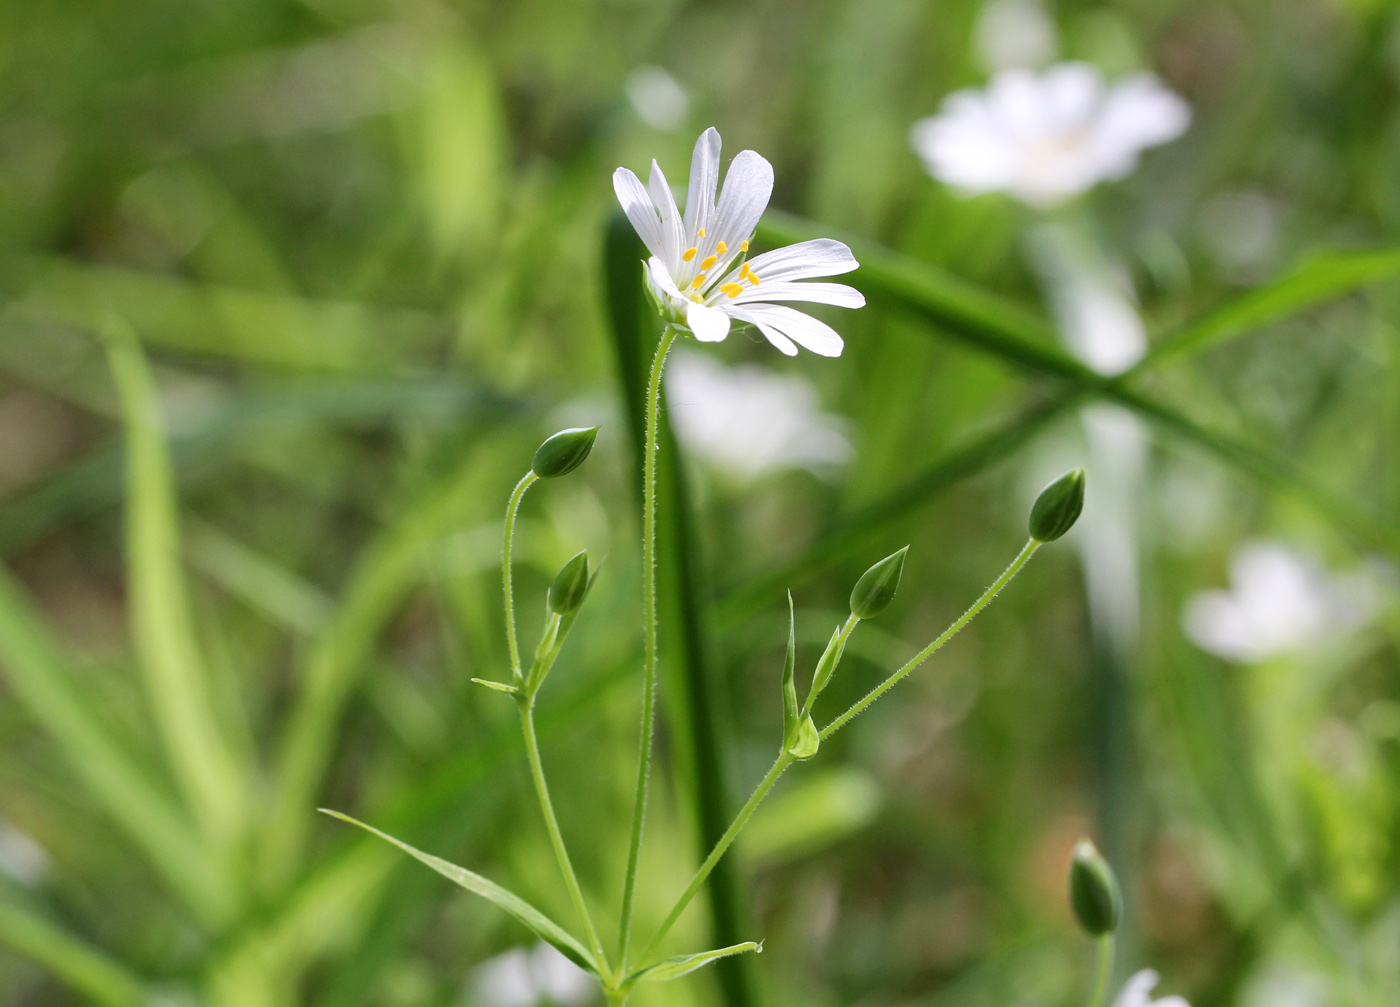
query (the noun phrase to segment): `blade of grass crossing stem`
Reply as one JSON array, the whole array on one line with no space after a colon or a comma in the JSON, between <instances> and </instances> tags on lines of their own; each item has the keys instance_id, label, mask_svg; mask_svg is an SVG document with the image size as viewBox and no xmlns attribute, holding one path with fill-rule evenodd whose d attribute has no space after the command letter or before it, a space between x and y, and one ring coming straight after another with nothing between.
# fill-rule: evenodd
<instances>
[{"instance_id":1,"label":"blade of grass crossing stem","mask_svg":"<svg viewBox=\"0 0 1400 1007\"><path fill-rule=\"evenodd\" d=\"M16 904L0 902L0 942L40 964L48 971L86 999L103 1007L145 1007L150 1001L149 994L140 980L123 966L86 942L74 936L38 914Z\"/></svg>"},{"instance_id":2,"label":"blade of grass crossing stem","mask_svg":"<svg viewBox=\"0 0 1400 1007\"><path fill-rule=\"evenodd\" d=\"M684 742L697 826L699 855L705 855L727 828L731 805L726 784L729 775L723 757L724 702L709 661L700 565L692 547L695 541L691 512L676 443L663 409L658 471L658 535L660 611L663 655L675 655L663 668L667 680L680 683L681 689L672 689L663 706L679 713L679 742ZM606 287L611 328L635 451L641 458L645 437L644 416L647 367L660 331L660 320L647 310L641 287L641 271L645 253L626 218L617 212L610 220L605 239ZM722 947L741 943L746 909L731 861L722 861L708 880L713 943ZM752 1007L757 1001L757 986L746 958L726 958L716 964L719 983L728 1007Z\"/></svg>"},{"instance_id":3,"label":"blade of grass crossing stem","mask_svg":"<svg viewBox=\"0 0 1400 1007\"><path fill-rule=\"evenodd\" d=\"M152 375L134 335L122 323L111 323L104 332L110 366L117 385L125 424L127 490L126 549L133 635L148 696L170 765L206 835L221 847L232 846L241 830L248 807L248 774L237 757L216 711L207 670L195 636L181 554L175 486L165 443L164 425Z\"/></svg>"},{"instance_id":4,"label":"blade of grass crossing stem","mask_svg":"<svg viewBox=\"0 0 1400 1007\"><path fill-rule=\"evenodd\" d=\"M1156 342L1136 371L1179 357L1217 346L1250 332L1286 319L1355 292L1367 286L1400 276L1400 251L1392 249L1326 252L1311 255L1280 278L1267 282Z\"/></svg>"},{"instance_id":5,"label":"blade of grass crossing stem","mask_svg":"<svg viewBox=\"0 0 1400 1007\"><path fill-rule=\"evenodd\" d=\"M1013 454L1085 397L1081 391L1071 391L1031 409L968 444L948 452L892 492L850 514L835 520L797 558L725 591L717 602L716 619L723 625L731 624L757 605L765 603L787 586L795 587L833 561L851 553L891 523L910 514L956 484L974 476Z\"/></svg>"},{"instance_id":6,"label":"blade of grass crossing stem","mask_svg":"<svg viewBox=\"0 0 1400 1007\"><path fill-rule=\"evenodd\" d=\"M84 692L66 666L58 646L22 588L0 568L0 663L12 694L57 743L78 776L105 810L132 838L152 864L195 914L210 925L227 920L232 912L234 899L228 879L209 871L204 846L180 807L119 745L93 711Z\"/></svg>"},{"instance_id":7,"label":"blade of grass crossing stem","mask_svg":"<svg viewBox=\"0 0 1400 1007\"><path fill-rule=\"evenodd\" d=\"M1017 306L909 257L856 239L851 245L861 266L849 280L872 296L883 296L900 303L931 321L937 330L1031 372L1067 380L1083 390L1125 406L1156 425L1207 450L1231 467L1297 497L1321 516L1368 545L1400 555L1400 536L1354 506L1322 489L1287 461L1221 432L1202 427L1173 408L1129 387L1126 377L1104 378L1053 347L1041 346L1049 327ZM1292 285L1282 280L1274 294L1262 297L1251 313L1257 324L1284 318L1283 307L1291 303L1299 311L1353 289L1331 275L1327 284L1317 278L1332 271L1319 267L1315 273L1302 269ZM810 223L780 214L769 214L759 232L771 241L796 241L817 235L817 229ZM1376 253L1377 260L1337 268L1336 274L1348 274L1356 285L1384 278L1389 267L1388 253Z\"/></svg>"}]
</instances>

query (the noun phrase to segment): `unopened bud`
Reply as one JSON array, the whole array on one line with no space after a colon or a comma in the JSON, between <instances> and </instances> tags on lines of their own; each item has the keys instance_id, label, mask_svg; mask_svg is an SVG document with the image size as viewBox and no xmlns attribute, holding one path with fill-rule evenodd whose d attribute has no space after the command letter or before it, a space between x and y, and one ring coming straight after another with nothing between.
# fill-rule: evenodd
<instances>
[{"instance_id":1,"label":"unopened bud","mask_svg":"<svg viewBox=\"0 0 1400 1007\"><path fill-rule=\"evenodd\" d=\"M1069 880L1069 890L1071 905L1078 923L1089 935L1097 937L1113 931L1117 928L1122 912L1121 892L1113 870L1091 841L1084 839L1077 844L1074 850Z\"/></svg>"},{"instance_id":2,"label":"unopened bud","mask_svg":"<svg viewBox=\"0 0 1400 1007\"><path fill-rule=\"evenodd\" d=\"M873 618L886 608L895 595L901 578L905 556L909 547L905 547L875 564L864 573L853 589L850 598L850 611L860 619Z\"/></svg>"},{"instance_id":3,"label":"unopened bud","mask_svg":"<svg viewBox=\"0 0 1400 1007\"><path fill-rule=\"evenodd\" d=\"M574 611L581 605L590 585L590 573L587 553L585 549L569 560L559 572L550 587L548 593L548 605L553 612L562 616Z\"/></svg>"},{"instance_id":4,"label":"unopened bud","mask_svg":"<svg viewBox=\"0 0 1400 1007\"><path fill-rule=\"evenodd\" d=\"M1045 488L1034 503L1029 520L1029 533L1032 538L1043 543L1054 541L1069 531L1080 516L1083 506L1085 487L1085 474L1083 468L1077 468L1060 477Z\"/></svg>"},{"instance_id":5,"label":"unopened bud","mask_svg":"<svg viewBox=\"0 0 1400 1007\"><path fill-rule=\"evenodd\" d=\"M532 463L532 470L542 478L552 478L565 475L577 468L588 456L592 448L599 428L595 426L588 428L572 428L561 431L546 439L535 452Z\"/></svg>"}]
</instances>

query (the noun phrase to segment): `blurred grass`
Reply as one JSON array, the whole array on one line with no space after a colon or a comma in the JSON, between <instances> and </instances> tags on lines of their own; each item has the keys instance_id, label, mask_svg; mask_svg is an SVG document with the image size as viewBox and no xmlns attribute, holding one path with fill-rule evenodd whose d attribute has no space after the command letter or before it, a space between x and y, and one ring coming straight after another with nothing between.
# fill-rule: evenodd
<instances>
[{"instance_id":1,"label":"blurred grass","mask_svg":"<svg viewBox=\"0 0 1400 1007\"><path fill-rule=\"evenodd\" d=\"M601 908L618 889L636 731L637 561L626 400L607 303L608 173L658 157L677 182L695 134L707 124L773 160L779 184L762 238L850 233L870 307L831 315L848 342L841 361L785 360L740 333L710 353L811 379L825 409L850 417L858 457L833 480L788 471L742 486L689 458L667 490L688 499L687 560L667 597L662 755L671 771L650 820L642 917L663 913L730 800L762 771L780 721L783 589L795 589L801 654L872 557L913 542L901 596L830 689L855 695L974 598L1022 532L1026 487L1079 453L1070 414L1094 397L1136 410L1161 434L1143 507L1144 658L1129 680L1134 898L1142 919L1140 957L1197 1006L1266 1003L1266 981L1321 988L1324 1003L1367 1005L1394 1000L1400 763L1394 618L1317 657L1236 669L1181 639L1179 607L1196 589L1224 586L1229 553L1246 537L1275 536L1309 546L1338 568L1397 549L1400 198L1391 5L1308 0L1054 5L1062 53L1117 71L1152 67L1193 104L1192 131L1086 201L1100 240L1130 270L1154 344L1143 364L1116 382L1096 377L1061 351L1022 260L1023 211L994 196L963 201L921 175L904 134L950 90L986 79L973 36L981 4L866 0L694 4L528 0L519 4L247 0L200 8L92 1L14 5L0 13L0 552L0 873L14 874L7 828L37 841L48 866L0 886L0 1004L133 1003L155 997L220 1005L477 1003L471 969L529 934L310 811L327 802L503 883L563 919L510 718L466 684L502 662L493 538L502 500L542 435L577 418L607 420L588 469L528 503L520 596L528 613L560 561L585 545L610 561L541 704L540 733L586 891ZM973 630L773 799L778 809L679 939L768 940L760 960L734 959L666 988L667 1003L1072 1003L1087 953L1063 913L1061 862L1092 806L1086 613L1071 561L1050 553ZM674 133L646 125L626 96L629 73L644 62L664 65L692 100ZM851 779L881 797L869 817L852 816Z\"/></svg>"}]
</instances>

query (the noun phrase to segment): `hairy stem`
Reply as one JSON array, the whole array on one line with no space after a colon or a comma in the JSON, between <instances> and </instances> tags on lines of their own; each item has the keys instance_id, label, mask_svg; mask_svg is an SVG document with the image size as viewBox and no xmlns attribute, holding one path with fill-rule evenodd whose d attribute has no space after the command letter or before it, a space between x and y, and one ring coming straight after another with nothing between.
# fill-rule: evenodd
<instances>
[{"instance_id":1,"label":"hairy stem","mask_svg":"<svg viewBox=\"0 0 1400 1007\"><path fill-rule=\"evenodd\" d=\"M999 594L1029 560L1042 543L1031 538L1018 555L1007 568L964 614L930 644L821 731L820 738L824 741L850 721L947 643Z\"/></svg>"},{"instance_id":2,"label":"hairy stem","mask_svg":"<svg viewBox=\"0 0 1400 1007\"><path fill-rule=\"evenodd\" d=\"M514 679L518 685L524 675L519 654L514 613L512 577L512 553L514 530L518 509L525 492L539 477L531 469L518 483L510 495L505 519L503 545L503 589L505 620L510 661Z\"/></svg>"},{"instance_id":3,"label":"hairy stem","mask_svg":"<svg viewBox=\"0 0 1400 1007\"><path fill-rule=\"evenodd\" d=\"M743 828L786 769L794 760L784 751L775 761L697 871L689 884L663 922L646 949L641 960L648 961L654 953L661 941L678 919Z\"/></svg>"},{"instance_id":4,"label":"hairy stem","mask_svg":"<svg viewBox=\"0 0 1400 1007\"><path fill-rule=\"evenodd\" d=\"M643 525L642 548L643 574L644 685L640 751L630 842L621 911L618 956L620 973L626 973L638 865L644 828L651 769L657 671L656 573L655 566L656 530L656 465L661 377L666 358L679 330L668 324L661 335L651 367L646 404L645 448L643 463Z\"/></svg>"},{"instance_id":5,"label":"hairy stem","mask_svg":"<svg viewBox=\"0 0 1400 1007\"><path fill-rule=\"evenodd\" d=\"M588 942L601 972L608 973L607 961L569 857L553 808L543 770L533 720L533 699L525 699L519 702L522 727L532 779L552 846L571 899L584 928Z\"/></svg>"}]
</instances>

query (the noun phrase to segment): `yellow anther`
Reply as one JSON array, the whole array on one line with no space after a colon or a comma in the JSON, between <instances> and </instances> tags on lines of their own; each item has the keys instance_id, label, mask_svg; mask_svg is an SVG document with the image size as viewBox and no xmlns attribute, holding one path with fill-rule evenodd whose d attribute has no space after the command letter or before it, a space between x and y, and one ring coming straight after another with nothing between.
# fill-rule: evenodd
<instances>
[{"instance_id":1,"label":"yellow anther","mask_svg":"<svg viewBox=\"0 0 1400 1007\"><path fill-rule=\"evenodd\" d=\"M739 276L742 279L747 277L750 272L750 265L746 262L741 264Z\"/></svg>"},{"instance_id":2,"label":"yellow anther","mask_svg":"<svg viewBox=\"0 0 1400 1007\"><path fill-rule=\"evenodd\" d=\"M683 253L682 258L684 262L690 262L696 255L698 251L697 247L692 247Z\"/></svg>"},{"instance_id":3,"label":"yellow anther","mask_svg":"<svg viewBox=\"0 0 1400 1007\"><path fill-rule=\"evenodd\" d=\"M747 277L750 283L756 286L760 284L760 277L756 274L750 271Z\"/></svg>"},{"instance_id":4,"label":"yellow anther","mask_svg":"<svg viewBox=\"0 0 1400 1007\"><path fill-rule=\"evenodd\" d=\"M718 257L714 255L710 255L700 262L700 270L707 270L713 267L718 261Z\"/></svg>"},{"instance_id":5,"label":"yellow anther","mask_svg":"<svg viewBox=\"0 0 1400 1007\"><path fill-rule=\"evenodd\" d=\"M722 240L717 243L716 252L721 255L726 254L728 249L727 244Z\"/></svg>"},{"instance_id":6,"label":"yellow anther","mask_svg":"<svg viewBox=\"0 0 1400 1007\"><path fill-rule=\"evenodd\" d=\"M748 240L742 241L740 246L741 252L748 252L750 245Z\"/></svg>"},{"instance_id":7,"label":"yellow anther","mask_svg":"<svg viewBox=\"0 0 1400 1007\"><path fill-rule=\"evenodd\" d=\"M743 288L741 284L735 283L722 284L720 288L730 299L734 299L742 292Z\"/></svg>"},{"instance_id":8,"label":"yellow anther","mask_svg":"<svg viewBox=\"0 0 1400 1007\"><path fill-rule=\"evenodd\" d=\"M705 237L706 232L704 228L700 228L697 232L697 237Z\"/></svg>"},{"instance_id":9,"label":"yellow anther","mask_svg":"<svg viewBox=\"0 0 1400 1007\"><path fill-rule=\"evenodd\" d=\"M695 277L691 284L693 288L698 289L703 286L706 280L705 276L703 273Z\"/></svg>"}]
</instances>

